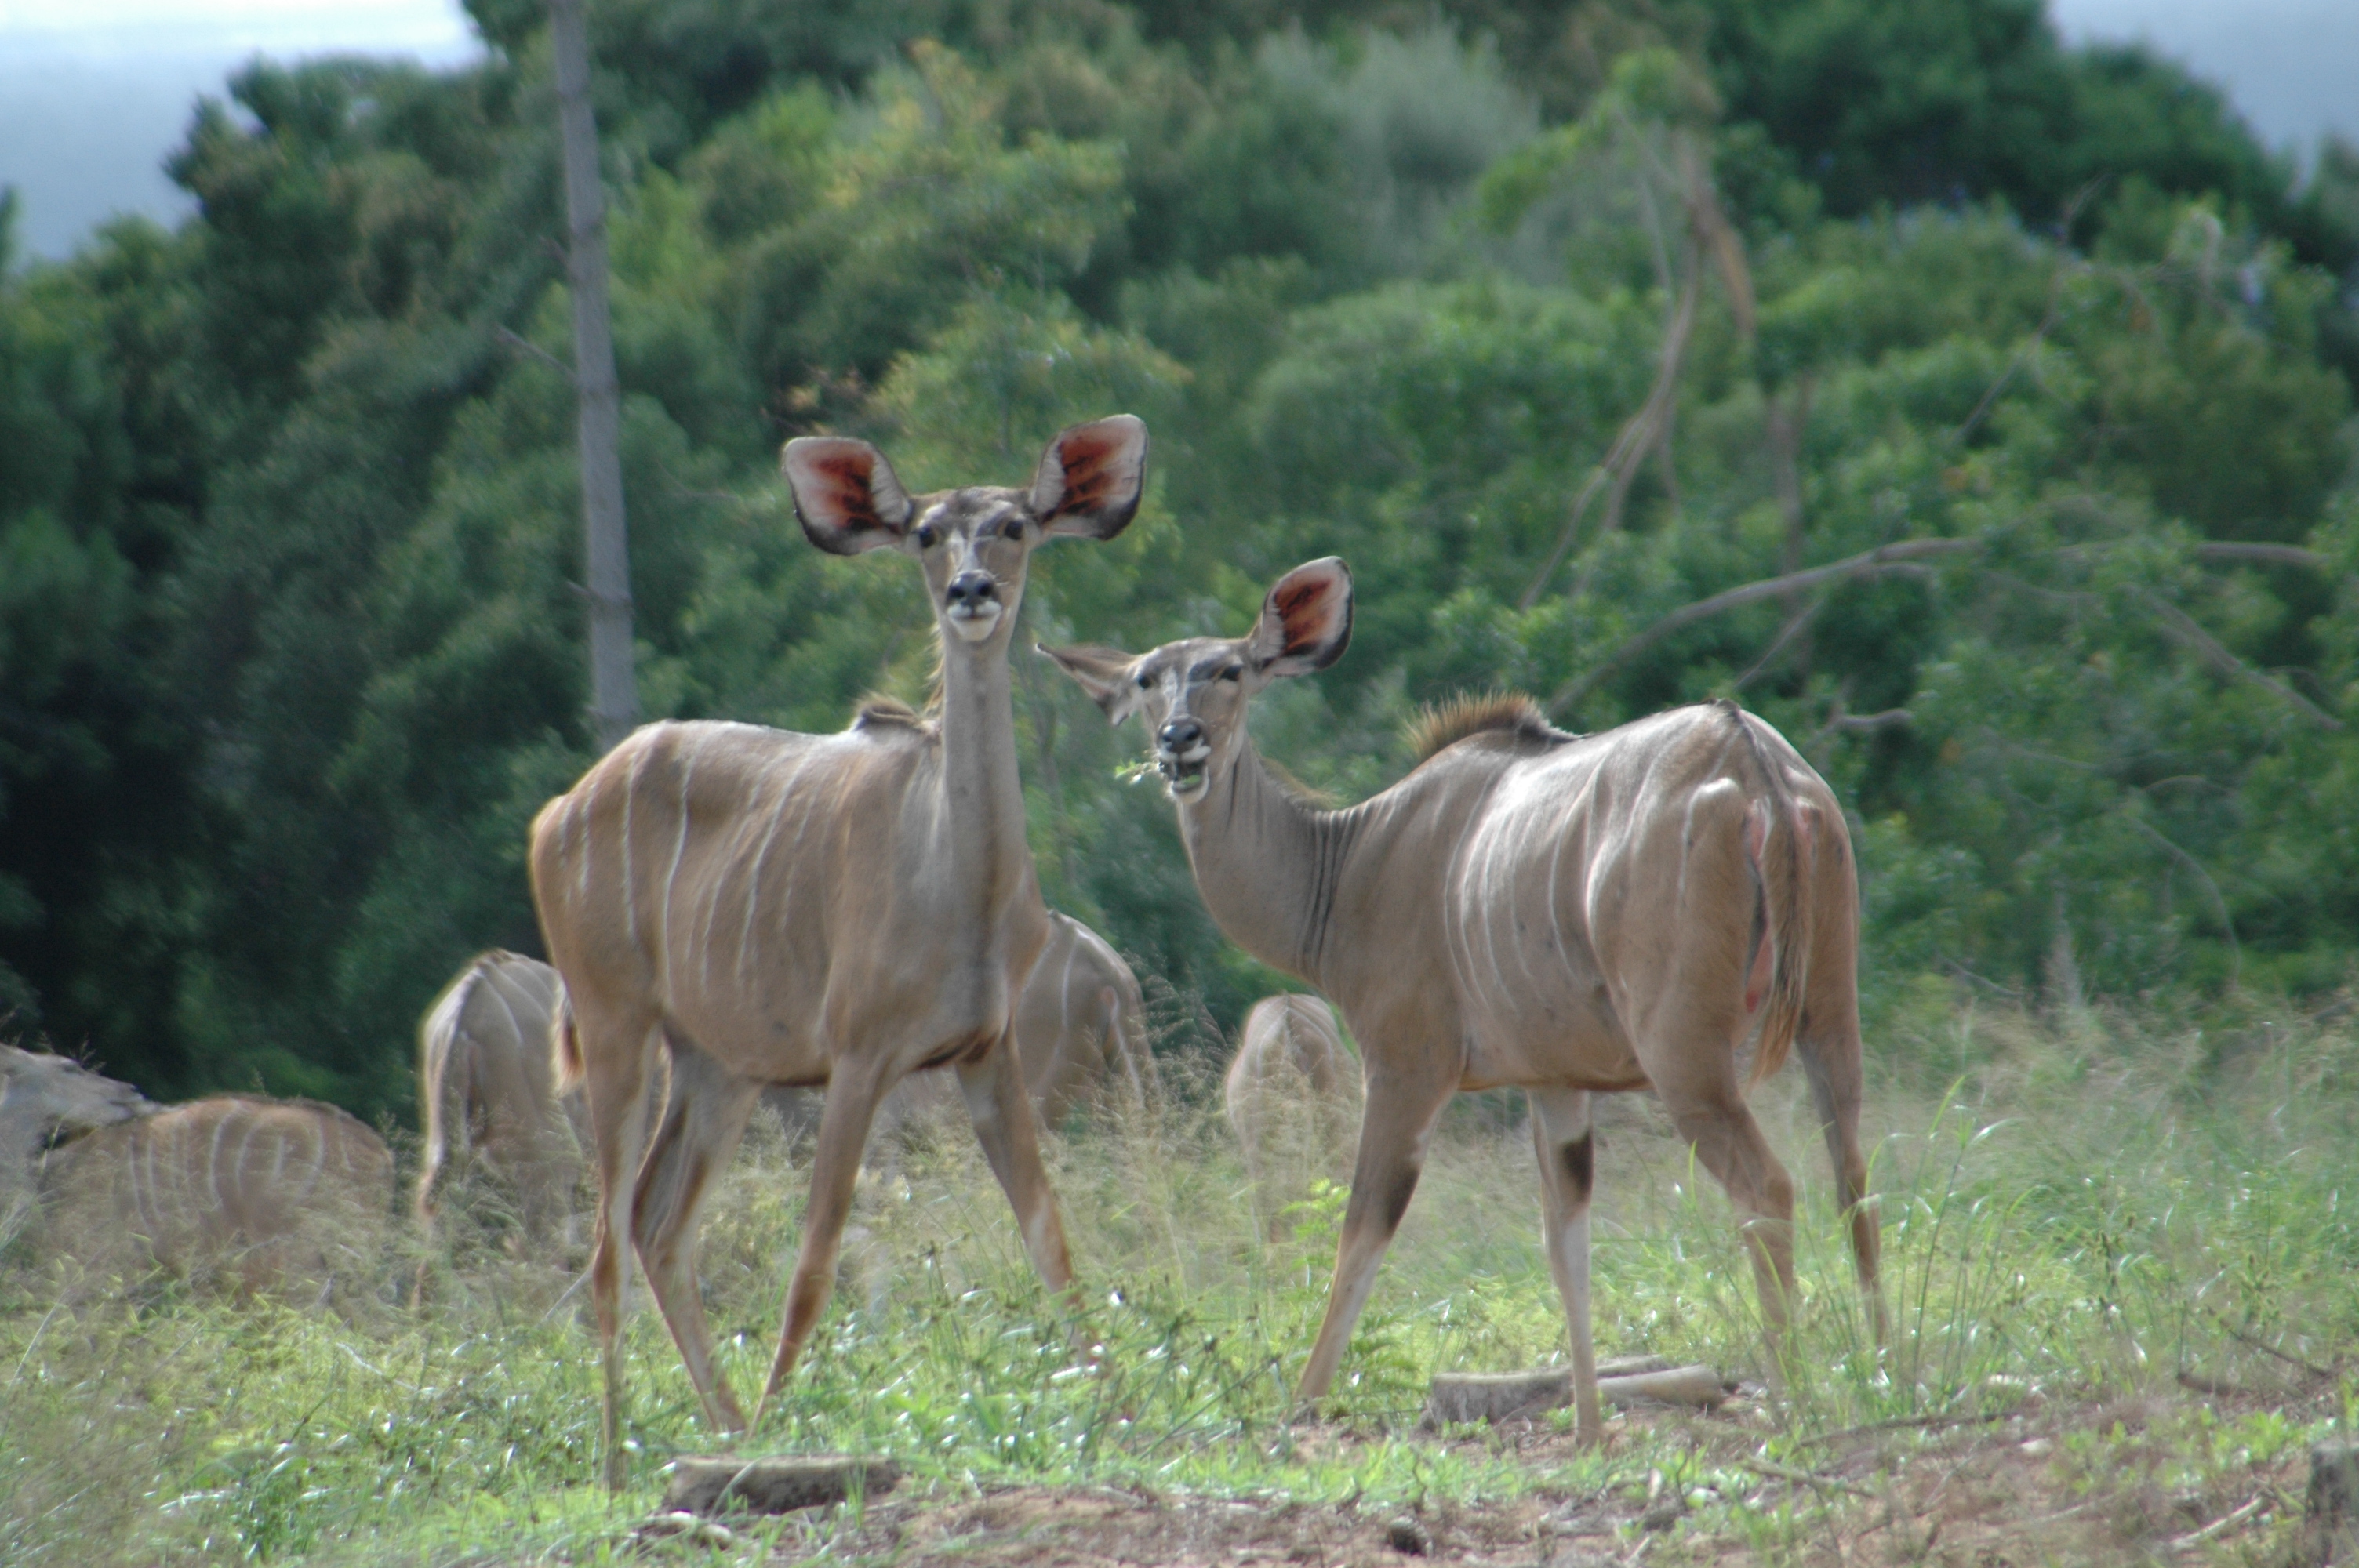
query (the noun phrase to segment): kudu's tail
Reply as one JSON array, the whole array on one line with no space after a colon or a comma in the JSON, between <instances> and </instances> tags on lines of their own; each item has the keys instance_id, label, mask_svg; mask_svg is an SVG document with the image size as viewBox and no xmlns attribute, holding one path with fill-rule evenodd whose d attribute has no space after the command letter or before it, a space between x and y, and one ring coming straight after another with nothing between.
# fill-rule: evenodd
<instances>
[{"instance_id":1,"label":"kudu's tail","mask_svg":"<svg viewBox=\"0 0 2359 1568\"><path fill-rule=\"evenodd\" d=\"M463 1013L475 988L484 978L485 963L480 957L443 990L419 1023L420 1101L425 1121L423 1149L415 1197L416 1213L420 1223L431 1227L436 1212L434 1193L449 1154L452 1136L464 1141L468 1134L464 1109L449 1102L461 1086L453 1082L452 1059Z\"/></svg>"},{"instance_id":2,"label":"kudu's tail","mask_svg":"<svg viewBox=\"0 0 2359 1568\"><path fill-rule=\"evenodd\" d=\"M1755 774L1747 792L1752 800L1745 819L1745 848L1758 892L1756 938L1746 968L1744 1000L1747 1015L1763 1009L1749 1087L1759 1085L1782 1066L1801 1027L1812 942L1811 881L1808 870L1815 849L1816 813L1795 799L1785 773L1765 748L1759 728L1763 722L1729 704L1728 711L1742 738Z\"/></svg>"}]
</instances>

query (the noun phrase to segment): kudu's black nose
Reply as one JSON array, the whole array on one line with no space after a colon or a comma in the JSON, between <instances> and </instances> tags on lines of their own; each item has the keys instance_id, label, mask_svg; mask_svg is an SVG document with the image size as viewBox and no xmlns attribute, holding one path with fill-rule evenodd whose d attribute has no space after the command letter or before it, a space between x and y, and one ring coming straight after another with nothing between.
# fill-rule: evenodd
<instances>
[{"instance_id":1,"label":"kudu's black nose","mask_svg":"<svg viewBox=\"0 0 2359 1568\"><path fill-rule=\"evenodd\" d=\"M952 609L973 606L977 607L994 600L996 595L995 582L989 574L979 570L966 570L955 575L945 589L946 604Z\"/></svg>"},{"instance_id":2,"label":"kudu's black nose","mask_svg":"<svg viewBox=\"0 0 2359 1568\"><path fill-rule=\"evenodd\" d=\"M1184 755L1202 742L1204 731L1201 722L1192 717L1180 717L1169 721L1160 728L1158 737L1163 750L1178 755Z\"/></svg>"}]
</instances>

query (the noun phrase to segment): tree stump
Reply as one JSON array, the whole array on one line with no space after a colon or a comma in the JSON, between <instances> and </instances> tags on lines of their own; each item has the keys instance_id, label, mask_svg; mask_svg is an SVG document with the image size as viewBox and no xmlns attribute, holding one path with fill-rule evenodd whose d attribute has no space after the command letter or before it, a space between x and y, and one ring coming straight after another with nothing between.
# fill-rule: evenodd
<instances>
[{"instance_id":1,"label":"tree stump","mask_svg":"<svg viewBox=\"0 0 2359 1568\"><path fill-rule=\"evenodd\" d=\"M2321 1444L2310 1449L2311 1470L2307 1502L2314 1563L2330 1564L2359 1562L2359 1444Z\"/></svg>"},{"instance_id":2,"label":"tree stump","mask_svg":"<svg viewBox=\"0 0 2359 1568\"><path fill-rule=\"evenodd\" d=\"M780 1456L744 1459L733 1457L683 1458L675 1461L662 1509L706 1515L734 1511L775 1514L842 1502L855 1492L871 1498L891 1491L901 1477L898 1465L890 1458L839 1454Z\"/></svg>"}]
</instances>

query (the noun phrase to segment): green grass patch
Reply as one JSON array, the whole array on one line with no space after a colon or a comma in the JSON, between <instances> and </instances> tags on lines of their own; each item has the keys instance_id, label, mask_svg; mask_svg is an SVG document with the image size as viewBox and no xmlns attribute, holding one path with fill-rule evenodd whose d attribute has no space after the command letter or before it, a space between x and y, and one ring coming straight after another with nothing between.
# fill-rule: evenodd
<instances>
[{"instance_id":1,"label":"green grass patch","mask_svg":"<svg viewBox=\"0 0 2359 1568\"><path fill-rule=\"evenodd\" d=\"M1761 1502L1759 1473L1669 1427L1629 1423L1603 1454L1413 1429L1433 1371L1524 1368L1562 1358L1562 1325L1538 1245L1529 1147L1495 1105L1449 1121L1320 1427L1289 1426L1290 1388L1321 1313L1342 1193L1306 1185L1284 1242L1261 1241L1244 1172L1201 1084L1146 1115L1051 1140L1049 1157L1089 1299L1072 1318L1040 1290L971 1137L939 1129L864 1181L836 1305L789 1391L748 1446L760 1451L884 1451L906 1465L911 1491L960 1495L1006 1483L1143 1485L1158 1492L1377 1506L1671 1492L1696 1509L1690 1523L1779 1556L1810 1538L1807 1501ZM2354 1034L2338 1027L2252 1019L2197 1029L2093 1015L2063 1024L1965 1012L1884 1047L1870 1121L1894 1336L1879 1351L1859 1303L1800 1084L1780 1079L1756 1106L1806 1194L1797 1247L1803 1289L1787 1397L1756 1411L1744 1453L1804 1468L1825 1438L1867 1426L2108 1406L2196 1376L2255 1383L2304 1363L2342 1377L2333 1409L2192 1409L2075 1428L2055 1461L2072 1485L2099 1490L2131 1474L2163 1490L2226 1487L2349 1422L2359 1277ZM643 1310L630 1325L632 1488L617 1500L596 1487L596 1346L565 1280L461 1238L436 1264L426 1306L403 1305L415 1258L399 1259L350 1315L193 1297L157 1282L66 1295L26 1244L0 1290L0 1560L20 1564L194 1562L601 1562L651 1508L669 1458L714 1447L659 1318ZM1646 1100L1625 1096L1601 1115L1598 1339L1605 1352L1649 1350L1757 1378L1767 1371L1749 1274L1726 1204ZM754 1138L712 1199L701 1270L725 1370L745 1395L766 1370L798 1227L804 1170L776 1136Z\"/></svg>"}]
</instances>

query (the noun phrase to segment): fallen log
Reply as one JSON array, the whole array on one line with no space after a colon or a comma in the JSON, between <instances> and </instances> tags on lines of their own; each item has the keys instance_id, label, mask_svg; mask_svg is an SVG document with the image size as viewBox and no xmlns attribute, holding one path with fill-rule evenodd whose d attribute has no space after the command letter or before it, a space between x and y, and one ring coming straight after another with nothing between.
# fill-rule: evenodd
<instances>
[{"instance_id":1,"label":"fallen log","mask_svg":"<svg viewBox=\"0 0 2359 1568\"><path fill-rule=\"evenodd\" d=\"M685 1458L675 1460L662 1510L706 1515L735 1511L775 1514L842 1502L856 1493L871 1498L891 1491L902 1476L897 1463L885 1457L835 1454L762 1457L749 1460L733 1457Z\"/></svg>"},{"instance_id":2,"label":"fallen log","mask_svg":"<svg viewBox=\"0 0 2359 1568\"><path fill-rule=\"evenodd\" d=\"M1440 1374L1433 1378L1422 1424L1429 1429L1443 1424L1527 1419L1572 1402L1571 1374L1568 1368L1514 1374ZM1727 1396L1727 1387L1714 1369L1703 1364L1674 1368L1661 1357L1640 1357L1600 1363L1598 1383L1601 1400L1624 1407L1648 1403L1707 1409L1717 1407Z\"/></svg>"}]
</instances>

